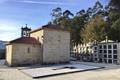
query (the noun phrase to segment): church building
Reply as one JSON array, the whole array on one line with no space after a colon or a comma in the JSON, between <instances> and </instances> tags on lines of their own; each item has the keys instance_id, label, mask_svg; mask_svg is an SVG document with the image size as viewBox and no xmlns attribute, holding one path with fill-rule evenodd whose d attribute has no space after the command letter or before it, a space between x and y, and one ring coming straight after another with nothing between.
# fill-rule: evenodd
<instances>
[{"instance_id":1,"label":"church building","mask_svg":"<svg viewBox=\"0 0 120 80\"><path fill-rule=\"evenodd\" d=\"M64 29L57 25L53 25L49 24L48 25L42 26L42 27L35 30L31 31L31 29L27 27L27 25L23 28L22 26L21 31L21 37L11 41L6 45L6 64L8 64L10 66L15 66L31 64L55 64L64 63L68 63L70 59L70 32Z\"/></svg>"}]
</instances>

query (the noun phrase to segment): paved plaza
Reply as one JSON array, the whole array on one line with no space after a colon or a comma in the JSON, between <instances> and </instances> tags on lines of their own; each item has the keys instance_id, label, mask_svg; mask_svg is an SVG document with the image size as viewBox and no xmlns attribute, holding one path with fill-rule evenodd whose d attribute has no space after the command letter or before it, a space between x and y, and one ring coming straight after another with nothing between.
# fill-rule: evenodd
<instances>
[{"instance_id":1,"label":"paved plaza","mask_svg":"<svg viewBox=\"0 0 120 80\"><path fill-rule=\"evenodd\" d=\"M21 71L26 74L32 77L33 78L37 78L46 77L58 75L63 74L73 73L77 72L81 72L85 71L94 70L102 68L102 67L91 66L80 64L75 63L73 64L67 64L61 65L57 65L46 67L35 68L27 69L22 69Z\"/></svg>"},{"instance_id":2,"label":"paved plaza","mask_svg":"<svg viewBox=\"0 0 120 80\"><path fill-rule=\"evenodd\" d=\"M87 71L74 73L59 75L47 77L41 78L37 78L33 79L33 78L25 74L18 69L25 70L30 68L20 67L7 67L2 64L0 64L0 80L120 80L120 75L119 77L120 71L120 65L106 64L97 63L83 62L73 62L71 63L76 63L80 65L84 65L93 66L102 67L104 66L105 68L94 70Z\"/></svg>"}]
</instances>

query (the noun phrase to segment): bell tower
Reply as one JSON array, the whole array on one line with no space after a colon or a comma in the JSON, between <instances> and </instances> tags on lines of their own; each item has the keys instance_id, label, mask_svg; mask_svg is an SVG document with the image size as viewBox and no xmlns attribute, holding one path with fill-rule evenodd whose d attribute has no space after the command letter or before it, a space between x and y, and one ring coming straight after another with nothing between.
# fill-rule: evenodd
<instances>
[{"instance_id":1,"label":"bell tower","mask_svg":"<svg viewBox=\"0 0 120 80\"><path fill-rule=\"evenodd\" d=\"M21 31L21 37L30 37L30 34L31 28L28 28L27 25L27 23L25 27L22 26Z\"/></svg>"}]
</instances>

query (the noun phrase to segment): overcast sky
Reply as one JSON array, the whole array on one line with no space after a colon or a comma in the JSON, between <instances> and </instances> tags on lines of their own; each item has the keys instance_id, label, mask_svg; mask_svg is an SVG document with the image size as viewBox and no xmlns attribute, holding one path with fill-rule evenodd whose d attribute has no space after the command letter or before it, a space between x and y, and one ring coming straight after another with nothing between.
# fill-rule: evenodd
<instances>
[{"instance_id":1,"label":"overcast sky","mask_svg":"<svg viewBox=\"0 0 120 80\"><path fill-rule=\"evenodd\" d=\"M12 40L16 38L20 37L20 30L21 26L25 26L23 25L28 24L28 27L31 27L33 29L41 27L43 25L47 24L51 19L50 12L51 14L52 9L57 8L55 7L60 7L64 10L63 11L67 9L71 11L71 12L75 14L78 11L82 9L87 9L88 7L92 7L95 3L98 0L0 0L0 40L5 40L7 41ZM104 2L107 0L100 0L101 3L105 5L108 2Z\"/></svg>"}]
</instances>

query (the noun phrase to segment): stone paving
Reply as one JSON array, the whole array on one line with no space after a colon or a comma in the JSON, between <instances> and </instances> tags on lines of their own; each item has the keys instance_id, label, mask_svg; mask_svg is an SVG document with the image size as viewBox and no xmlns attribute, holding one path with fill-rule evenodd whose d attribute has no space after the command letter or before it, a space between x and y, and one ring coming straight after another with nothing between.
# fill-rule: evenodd
<instances>
[{"instance_id":1,"label":"stone paving","mask_svg":"<svg viewBox=\"0 0 120 80\"><path fill-rule=\"evenodd\" d=\"M71 73L80 72L92 70L99 69L103 67L99 67L86 65L74 63L75 64L66 64L62 65L64 64L58 65L57 65L46 67L35 68L27 69L22 69L21 71L26 74L34 78L46 77L58 75Z\"/></svg>"},{"instance_id":2,"label":"stone paving","mask_svg":"<svg viewBox=\"0 0 120 80\"><path fill-rule=\"evenodd\" d=\"M51 77L39 78L34 79L24 74L16 68L2 67L0 67L0 80L120 80L120 65L107 64L95 63L79 62L76 63L87 65L100 66L104 66L107 68L97 70L89 71L75 73L62 75L52 76Z\"/></svg>"}]
</instances>

